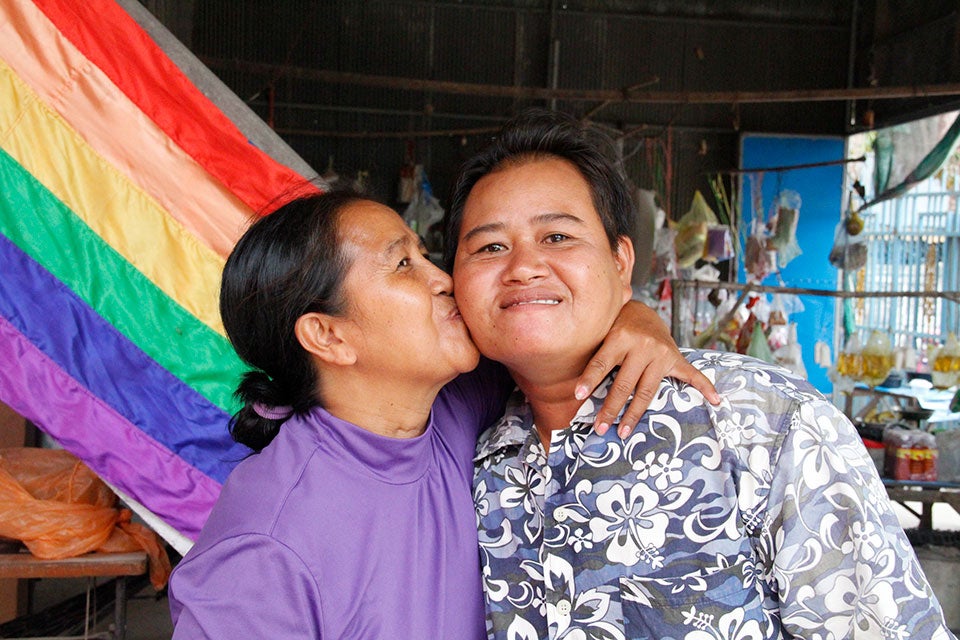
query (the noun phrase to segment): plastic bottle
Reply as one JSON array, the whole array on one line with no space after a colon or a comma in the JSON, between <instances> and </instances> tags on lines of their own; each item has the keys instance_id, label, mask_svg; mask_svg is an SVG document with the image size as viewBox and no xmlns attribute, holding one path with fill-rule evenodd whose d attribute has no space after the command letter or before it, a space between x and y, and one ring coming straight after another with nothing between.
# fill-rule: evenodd
<instances>
[{"instance_id":1,"label":"plastic bottle","mask_svg":"<svg viewBox=\"0 0 960 640\"><path fill-rule=\"evenodd\" d=\"M848 340L843 351L838 356L836 366L837 373L842 376L849 378L853 380L858 380L862 374L862 354L859 339L855 333Z\"/></svg>"},{"instance_id":2,"label":"plastic bottle","mask_svg":"<svg viewBox=\"0 0 960 640\"><path fill-rule=\"evenodd\" d=\"M887 378L893 366L894 360L889 338L880 331L874 331L871 335L861 352L863 370L861 380L868 385L872 387L879 385Z\"/></svg>"},{"instance_id":3,"label":"plastic bottle","mask_svg":"<svg viewBox=\"0 0 960 640\"><path fill-rule=\"evenodd\" d=\"M960 382L960 345L955 334L949 333L945 343L935 354L931 368L931 374L933 386L940 389L946 389Z\"/></svg>"},{"instance_id":4,"label":"plastic bottle","mask_svg":"<svg viewBox=\"0 0 960 640\"><path fill-rule=\"evenodd\" d=\"M884 431L883 441L885 446L884 467L884 476L897 480L910 481L937 481L938 452L936 439L931 433L893 426Z\"/></svg>"}]
</instances>

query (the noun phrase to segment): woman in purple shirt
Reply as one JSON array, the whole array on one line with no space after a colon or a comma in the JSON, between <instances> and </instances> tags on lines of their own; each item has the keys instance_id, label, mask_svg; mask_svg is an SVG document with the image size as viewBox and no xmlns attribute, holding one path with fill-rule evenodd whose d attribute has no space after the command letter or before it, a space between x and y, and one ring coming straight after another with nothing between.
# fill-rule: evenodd
<instances>
[{"instance_id":1,"label":"woman in purple shirt","mask_svg":"<svg viewBox=\"0 0 960 640\"><path fill-rule=\"evenodd\" d=\"M512 383L500 366L482 362L454 303L451 278L424 257L418 238L393 210L348 191L297 199L258 221L244 234L226 263L221 290L221 315L232 345L251 367L235 392L244 405L231 421L232 437L256 451L233 470L198 540L172 574L169 593L176 638L301 638L478 639L486 637L472 490L473 456L478 432L499 417ZM652 350L648 336L631 355L630 376L652 363L646 384L666 373L704 385L655 324L645 331L658 339ZM599 382L606 372L600 367L583 376L586 384ZM600 359L616 363L611 346Z\"/></svg>"}]
</instances>

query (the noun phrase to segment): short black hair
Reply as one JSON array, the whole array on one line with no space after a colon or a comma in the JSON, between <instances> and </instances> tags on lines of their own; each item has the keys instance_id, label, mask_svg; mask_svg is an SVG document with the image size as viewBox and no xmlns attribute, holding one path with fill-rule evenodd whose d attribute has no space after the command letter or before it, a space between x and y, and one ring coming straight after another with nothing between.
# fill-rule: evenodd
<instances>
[{"instance_id":1,"label":"short black hair","mask_svg":"<svg viewBox=\"0 0 960 640\"><path fill-rule=\"evenodd\" d=\"M455 184L447 219L444 249L444 264L448 272L452 270L457 249L465 204L473 188L480 179L511 163L520 163L533 159L552 156L571 162L587 182L593 202L612 248L616 251L621 236L632 237L636 219L635 204L625 180L612 159L612 145L607 137L590 129L568 114L536 108L526 110L509 121L487 147L464 163Z\"/></svg>"}]
</instances>

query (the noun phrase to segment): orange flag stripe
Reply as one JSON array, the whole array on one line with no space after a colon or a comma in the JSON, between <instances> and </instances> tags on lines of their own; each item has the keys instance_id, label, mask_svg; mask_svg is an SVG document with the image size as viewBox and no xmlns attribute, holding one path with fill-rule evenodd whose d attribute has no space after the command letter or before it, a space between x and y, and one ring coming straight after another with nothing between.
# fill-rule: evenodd
<instances>
[{"instance_id":1,"label":"orange flag stripe","mask_svg":"<svg viewBox=\"0 0 960 640\"><path fill-rule=\"evenodd\" d=\"M10 0L0 4L0 57L102 157L141 188L203 244L225 258L251 219L253 211L177 145L65 37L33 3L27 0Z\"/></svg>"}]
</instances>

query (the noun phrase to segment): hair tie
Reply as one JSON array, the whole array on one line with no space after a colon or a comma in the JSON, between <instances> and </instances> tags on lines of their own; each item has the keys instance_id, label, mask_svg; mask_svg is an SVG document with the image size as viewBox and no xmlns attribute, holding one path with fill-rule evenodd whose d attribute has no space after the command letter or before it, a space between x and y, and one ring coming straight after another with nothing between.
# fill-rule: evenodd
<instances>
[{"instance_id":1,"label":"hair tie","mask_svg":"<svg viewBox=\"0 0 960 640\"><path fill-rule=\"evenodd\" d=\"M287 420L293 413L293 408L290 406L275 406L271 407L258 402L253 402L251 406L254 412L261 417L265 419L276 420Z\"/></svg>"}]
</instances>

